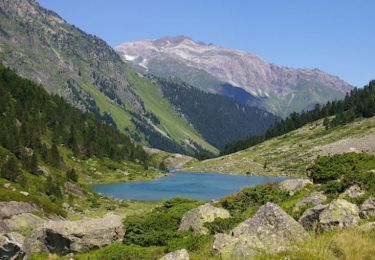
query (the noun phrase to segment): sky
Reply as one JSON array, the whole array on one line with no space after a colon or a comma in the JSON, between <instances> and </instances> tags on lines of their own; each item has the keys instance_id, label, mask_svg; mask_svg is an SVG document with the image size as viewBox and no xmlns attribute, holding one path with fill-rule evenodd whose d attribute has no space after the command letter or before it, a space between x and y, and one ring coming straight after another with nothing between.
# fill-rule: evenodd
<instances>
[{"instance_id":1,"label":"sky","mask_svg":"<svg viewBox=\"0 0 375 260\"><path fill-rule=\"evenodd\" d=\"M37 0L42 6L54 11L67 21L88 33L97 35L113 47L125 42L147 39L155 39L165 36L187 35L196 40L238 50L253 52L268 62L283 66L306 68L318 68L331 74L338 76L354 86L361 87L375 77L375 0L186 0Z\"/></svg>"}]
</instances>

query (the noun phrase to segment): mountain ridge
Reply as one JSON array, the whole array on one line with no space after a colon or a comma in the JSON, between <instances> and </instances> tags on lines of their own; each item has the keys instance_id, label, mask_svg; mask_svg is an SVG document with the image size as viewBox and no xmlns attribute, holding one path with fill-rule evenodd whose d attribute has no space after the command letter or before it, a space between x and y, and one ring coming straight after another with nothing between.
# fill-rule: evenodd
<instances>
[{"instance_id":1,"label":"mountain ridge","mask_svg":"<svg viewBox=\"0 0 375 260\"><path fill-rule=\"evenodd\" d=\"M234 87L241 88L254 97L260 99L260 106L271 112L284 116L294 111L298 112L311 107L316 103L324 103L334 99L343 97L345 93L351 90L352 86L337 77L325 73L318 69L303 69L269 64L254 53L240 51L195 41L189 37L183 36L165 37L155 40L143 40L120 44L115 49L128 64L143 72L164 76L168 75L178 77L190 84L209 92L222 92L222 84L229 84ZM251 100L247 104L258 105ZM195 76L200 73L205 75ZM194 77L199 77L198 81Z\"/></svg>"}]
</instances>

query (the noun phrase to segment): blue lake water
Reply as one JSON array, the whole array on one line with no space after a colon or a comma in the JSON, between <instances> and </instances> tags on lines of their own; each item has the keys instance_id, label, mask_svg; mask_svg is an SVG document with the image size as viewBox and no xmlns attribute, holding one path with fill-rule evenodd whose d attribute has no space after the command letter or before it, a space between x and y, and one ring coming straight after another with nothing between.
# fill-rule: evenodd
<instances>
[{"instance_id":1,"label":"blue lake water","mask_svg":"<svg viewBox=\"0 0 375 260\"><path fill-rule=\"evenodd\" d=\"M235 175L212 173L184 173L178 172L162 178L149 181L123 183L105 184L91 185L92 190L101 194L116 198L143 201L152 201L165 199L177 196L181 196L189 198L207 200L214 199L218 199L225 196L240 191L243 187L269 182L279 182L286 179L282 177L248 176Z\"/></svg>"}]
</instances>

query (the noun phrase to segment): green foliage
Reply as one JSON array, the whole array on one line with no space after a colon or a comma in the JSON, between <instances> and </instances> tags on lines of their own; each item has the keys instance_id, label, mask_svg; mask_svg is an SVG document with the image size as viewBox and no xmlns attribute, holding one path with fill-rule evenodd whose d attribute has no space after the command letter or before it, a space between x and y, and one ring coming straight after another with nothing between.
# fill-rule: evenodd
<instances>
[{"instance_id":1,"label":"green foliage","mask_svg":"<svg viewBox=\"0 0 375 260\"><path fill-rule=\"evenodd\" d=\"M208 235L203 235L195 234L191 232L186 232L186 235L181 234L179 237L174 238L167 242L166 252L170 252L184 248L190 252L193 251L199 251L208 243L212 242L212 237Z\"/></svg>"},{"instance_id":2,"label":"green foliage","mask_svg":"<svg viewBox=\"0 0 375 260\"><path fill-rule=\"evenodd\" d=\"M371 171L375 168L375 156L365 153L345 153L343 154L338 154L331 156L324 156L317 158L312 166L308 170L308 174L313 180L315 182L324 184L323 188L328 193L339 193L348 187L354 184L358 184L363 189L374 192L375 190L375 173Z\"/></svg>"},{"instance_id":3,"label":"green foliage","mask_svg":"<svg viewBox=\"0 0 375 260\"><path fill-rule=\"evenodd\" d=\"M17 160L12 157L11 156L8 160L1 168L0 176L10 181L16 181L18 177L20 177L22 173L18 165L17 164Z\"/></svg>"},{"instance_id":4,"label":"green foliage","mask_svg":"<svg viewBox=\"0 0 375 260\"><path fill-rule=\"evenodd\" d=\"M67 179L70 181L77 182L78 180L78 176L75 170L73 169L72 169L68 171L67 174Z\"/></svg>"},{"instance_id":5,"label":"green foliage","mask_svg":"<svg viewBox=\"0 0 375 260\"><path fill-rule=\"evenodd\" d=\"M185 212L199 205L199 202L192 200L181 198L173 198L175 199L166 200L161 207L157 208L150 213L142 217L136 216L130 216L125 219L124 224L127 231L124 241L126 243L131 243L143 246L165 246L169 240L179 237L178 229L181 219Z\"/></svg>"},{"instance_id":6,"label":"green foliage","mask_svg":"<svg viewBox=\"0 0 375 260\"><path fill-rule=\"evenodd\" d=\"M336 126L343 125L353 121L357 118L363 117L368 118L375 115L375 81L370 81L368 85L360 89L354 89L342 100L338 100L329 102L323 106L317 104L313 110L308 111L304 111L300 113L293 112L286 118L278 122L268 129L264 136L251 136L243 140L237 140L227 144L221 152L222 155L231 153L251 147L264 141L287 133L319 119L325 118L323 125L328 129ZM330 121L327 116L334 116L334 118Z\"/></svg>"},{"instance_id":7,"label":"green foliage","mask_svg":"<svg viewBox=\"0 0 375 260\"><path fill-rule=\"evenodd\" d=\"M220 200L221 205L225 208L233 212L244 212L250 208L258 207L268 202L279 203L288 197L288 193L275 184L273 183L266 183L246 188L242 190L238 193L224 198Z\"/></svg>"},{"instance_id":8,"label":"green foliage","mask_svg":"<svg viewBox=\"0 0 375 260\"><path fill-rule=\"evenodd\" d=\"M212 222L207 222L203 225L209 230L211 234L224 233L232 229L238 225L243 219L239 217L232 217L230 218L224 218L226 219L221 218L217 218Z\"/></svg>"}]
</instances>

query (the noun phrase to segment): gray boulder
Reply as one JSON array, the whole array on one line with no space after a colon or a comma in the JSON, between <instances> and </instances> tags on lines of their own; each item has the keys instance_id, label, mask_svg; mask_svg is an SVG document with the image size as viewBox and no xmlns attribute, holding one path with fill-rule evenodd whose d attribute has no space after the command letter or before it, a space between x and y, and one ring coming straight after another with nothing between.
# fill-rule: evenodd
<instances>
[{"instance_id":1,"label":"gray boulder","mask_svg":"<svg viewBox=\"0 0 375 260\"><path fill-rule=\"evenodd\" d=\"M217 218L229 218L230 214L227 210L220 208L215 207L208 203L207 203L189 211L185 213L182 218L181 223L179 229L181 231L186 231L191 229L195 232L201 234L208 234L208 228L204 227L204 223L213 221Z\"/></svg>"},{"instance_id":2,"label":"gray boulder","mask_svg":"<svg viewBox=\"0 0 375 260\"><path fill-rule=\"evenodd\" d=\"M39 242L39 243L33 242L33 251L47 251L61 255L65 255L71 253L81 253L89 251L90 249L102 247L112 243L122 241L125 233L122 223L122 218L119 216L109 214L102 218L86 219L75 221L51 221L44 224L34 235ZM34 247L41 246L42 248L38 249Z\"/></svg>"},{"instance_id":3,"label":"gray boulder","mask_svg":"<svg viewBox=\"0 0 375 260\"><path fill-rule=\"evenodd\" d=\"M84 190L77 184L70 182L65 182L64 185L65 190L66 190L75 194L79 196L84 196L85 194Z\"/></svg>"},{"instance_id":4,"label":"gray boulder","mask_svg":"<svg viewBox=\"0 0 375 260\"><path fill-rule=\"evenodd\" d=\"M329 204L327 208L322 211L319 216L319 228L322 230L328 230L337 227L342 228L357 225L360 219L359 216L359 211L358 207L354 204L342 199L338 199L333 201Z\"/></svg>"},{"instance_id":5,"label":"gray boulder","mask_svg":"<svg viewBox=\"0 0 375 260\"><path fill-rule=\"evenodd\" d=\"M283 188L288 191L290 195L292 195L299 191L303 189L309 184L313 184L310 180L306 179L290 179L279 183L279 185L282 189Z\"/></svg>"},{"instance_id":6,"label":"gray boulder","mask_svg":"<svg viewBox=\"0 0 375 260\"><path fill-rule=\"evenodd\" d=\"M0 219L12 217L12 216L24 213L31 213L39 210L36 206L30 203L25 202L21 202L12 201L8 202L0 202Z\"/></svg>"},{"instance_id":7,"label":"gray boulder","mask_svg":"<svg viewBox=\"0 0 375 260\"><path fill-rule=\"evenodd\" d=\"M315 191L310 194L306 196L298 202L297 202L296 206L297 208L305 206L305 205L310 203L315 206L319 205L326 201L327 197L327 196L324 195L323 192L317 192Z\"/></svg>"},{"instance_id":8,"label":"gray boulder","mask_svg":"<svg viewBox=\"0 0 375 260\"><path fill-rule=\"evenodd\" d=\"M363 203L360 207L360 216L364 218L367 218L375 216L375 199L374 197L370 197L365 201Z\"/></svg>"},{"instance_id":9,"label":"gray boulder","mask_svg":"<svg viewBox=\"0 0 375 260\"><path fill-rule=\"evenodd\" d=\"M262 251L265 251L269 253L275 253L286 250L291 248L291 244L308 240L309 236L302 226L278 206L272 203L268 203L261 207L253 217L243 222L229 233L231 234L216 234L214 242L213 249L218 252L223 259L248 259L252 258Z\"/></svg>"},{"instance_id":10,"label":"gray boulder","mask_svg":"<svg viewBox=\"0 0 375 260\"><path fill-rule=\"evenodd\" d=\"M46 220L43 219L33 214L29 213L25 213L17 215L11 217L11 218L3 220L3 221L6 226L8 230L14 231L27 228L31 228L32 229L37 227L44 223Z\"/></svg>"},{"instance_id":11,"label":"gray boulder","mask_svg":"<svg viewBox=\"0 0 375 260\"><path fill-rule=\"evenodd\" d=\"M167 254L161 258L159 259L162 260L189 260L189 255L187 250L186 249L182 249L180 250L176 250L178 251L171 252Z\"/></svg>"},{"instance_id":12,"label":"gray boulder","mask_svg":"<svg viewBox=\"0 0 375 260\"><path fill-rule=\"evenodd\" d=\"M365 192L361 190L361 188L357 185L352 185L341 194L340 194L339 198L344 198L348 197L351 198L355 198L364 195Z\"/></svg>"},{"instance_id":13,"label":"gray boulder","mask_svg":"<svg viewBox=\"0 0 375 260\"><path fill-rule=\"evenodd\" d=\"M0 259L3 260L18 260L27 259L28 252L24 244L25 239L24 238L21 234L17 233L7 233L9 234L4 234L0 235Z\"/></svg>"},{"instance_id":14,"label":"gray boulder","mask_svg":"<svg viewBox=\"0 0 375 260\"><path fill-rule=\"evenodd\" d=\"M317 230L319 225L320 219L320 214L329 206L327 205L318 205L314 207L306 210L305 211L298 221L306 230Z\"/></svg>"}]
</instances>

